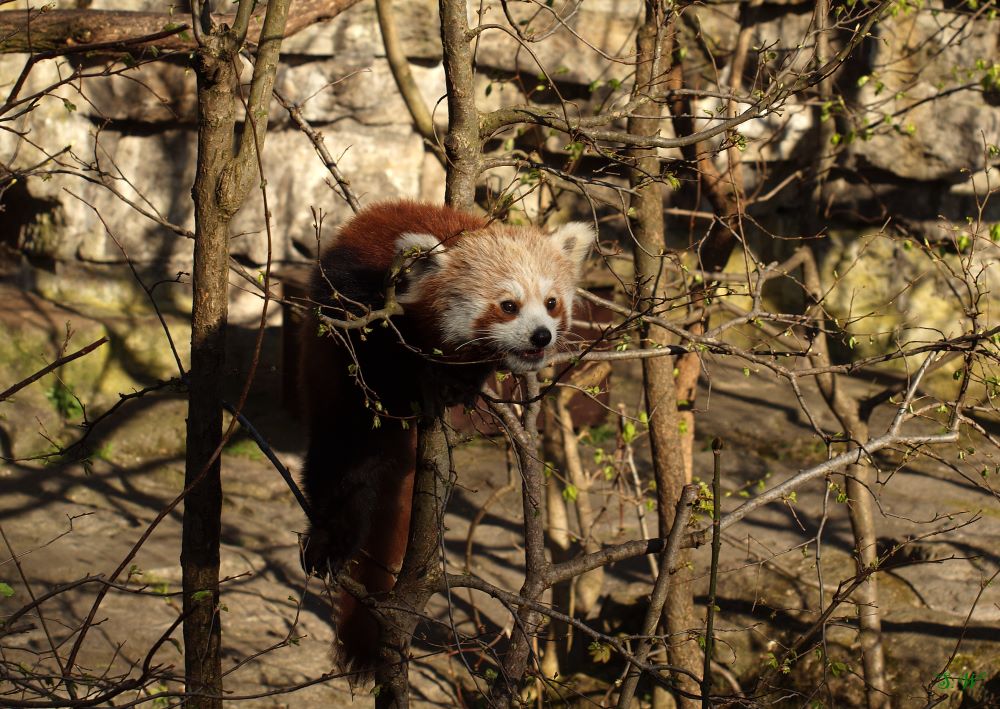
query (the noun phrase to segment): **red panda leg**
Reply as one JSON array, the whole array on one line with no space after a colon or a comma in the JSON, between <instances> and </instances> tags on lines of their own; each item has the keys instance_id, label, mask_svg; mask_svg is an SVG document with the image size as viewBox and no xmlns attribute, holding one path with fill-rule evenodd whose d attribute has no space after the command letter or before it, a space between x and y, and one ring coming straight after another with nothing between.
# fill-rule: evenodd
<instances>
[{"instance_id":1,"label":"red panda leg","mask_svg":"<svg viewBox=\"0 0 1000 709\"><path fill-rule=\"evenodd\" d=\"M381 477L369 533L355 561L350 565L352 578L362 583L371 595L386 593L393 588L406 552L411 515L415 466L415 432L410 431L402 450L386 452L393 465ZM338 664L365 672L378 664L379 625L372 613L350 594L342 591L338 599L337 643L336 650Z\"/></svg>"}]
</instances>

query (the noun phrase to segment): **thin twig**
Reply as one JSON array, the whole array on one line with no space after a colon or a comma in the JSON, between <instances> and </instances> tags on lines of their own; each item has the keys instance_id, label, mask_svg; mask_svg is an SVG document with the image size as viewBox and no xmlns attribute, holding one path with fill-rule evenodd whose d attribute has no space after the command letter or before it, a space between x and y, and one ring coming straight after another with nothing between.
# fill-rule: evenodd
<instances>
[{"instance_id":1,"label":"thin twig","mask_svg":"<svg viewBox=\"0 0 1000 709\"><path fill-rule=\"evenodd\" d=\"M56 369L91 352L109 341L106 336L99 339L71 354L61 357L30 376L15 384L0 394L0 401L4 401L17 392L41 378Z\"/></svg>"},{"instance_id":2,"label":"thin twig","mask_svg":"<svg viewBox=\"0 0 1000 709\"><path fill-rule=\"evenodd\" d=\"M721 531L720 527L721 509L721 453L723 445L721 438L716 438L712 445L714 461L712 489L713 498L712 550L711 555L709 597L706 607L706 625L704 666L701 687L703 709L711 709L710 695L712 683L712 662L714 639L714 623L718 576L719 559L721 546Z\"/></svg>"},{"instance_id":3,"label":"thin twig","mask_svg":"<svg viewBox=\"0 0 1000 709\"><path fill-rule=\"evenodd\" d=\"M288 112L291 118L313 144L324 165L334 178L340 188L342 196L355 214L361 210L361 205L351 186L348 178L344 176L325 144L325 137L313 127L303 115L300 106L284 95L277 89L273 89L273 95L277 100Z\"/></svg>"},{"instance_id":4,"label":"thin twig","mask_svg":"<svg viewBox=\"0 0 1000 709\"><path fill-rule=\"evenodd\" d=\"M659 558L659 572L647 609L642 629L642 637L632 659L629 660L632 666L627 675L622 687L617 705L619 709L629 709L641 674L642 665L648 656L652 645L650 638L654 635L668 597L670 578L674 571L672 567L680 550L680 543L691 516L692 505L698 496L698 485L689 484L682 488L681 496L676 505L674 520L666 545ZM691 676L697 682L698 678Z\"/></svg>"}]
</instances>

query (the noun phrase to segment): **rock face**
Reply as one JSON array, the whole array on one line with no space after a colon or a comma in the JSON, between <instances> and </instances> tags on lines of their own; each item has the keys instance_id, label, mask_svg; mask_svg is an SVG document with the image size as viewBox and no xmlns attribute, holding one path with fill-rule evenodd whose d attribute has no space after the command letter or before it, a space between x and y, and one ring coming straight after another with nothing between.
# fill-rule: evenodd
<instances>
[{"instance_id":1,"label":"rock face","mask_svg":"<svg viewBox=\"0 0 1000 709\"><path fill-rule=\"evenodd\" d=\"M0 225L0 238L29 256L23 280L47 297L62 303L130 311L145 298L124 263L129 259L152 278L169 278L190 271L192 256L193 209L190 197L197 155L196 76L181 62L169 61L143 65L111 76L88 78L77 88L62 85L15 124L32 137L29 143L10 132L0 132L0 162L18 169L43 163L53 152L73 173L20 184L3 206L18 217ZM440 198L441 169L427 164L422 139L415 134L384 59L373 4L368 3L331 22L310 28L287 41L276 88L303 106L303 115L325 134L326 144L363 202L405 196ZM316 252L317 236L313 208L323 214L322 235L328 236L351 211L330 187L332 180L307 137L291 125L284 109L274 103L270 114L271 126L263 156L272 221L271 257L276 264L307 260ZM415 2L400 5L401 37L417 64L413 71L428 101L435 102L444 94L435 2ZM261 194L255 190L232 223L233 254L254 276L266 261L268 248ZM75 66L61 60L38 63L20 93L27 96L53 85ZM257 303L234 290L234 317L253 319ZM0 54L0 76L18 76L26 56ZM135 9L166 11L171 3L150 1ZM92 9L121 9L121 3L91 3ZM105 65L95 62L83 71L97 74ZM107 173L103 183L96 177L99 169ZM183 297L174 304L183 310Z\"/></svg>"},{"instance_id":2,"label":"rock face","mask_svg":"<svg viewBox=\"0 0 1000 709\"><path fill-rule=\"evenodd\" d=\"M902 178L923 182L941 180L951 183L966 182L968 172L982 169L986 160L985 143L996 143L1000 134L1000 109L987 103L981 90L1000 53L996 22L977 23L950 19L942 14L911 12L901 14L882 27L877 42L872 43L869 72L860 78L859 102L871 106L863 118L869 126L879 127L869 140L854 141L850 152L858 165L867 164Z\"/></svg>"},{"instance_id":3,"label":"rock face","mask_svg":"<svg viewBox=\"0 0 1000 709\"><path fill-rule=\"evenodd\" d=\"M891 350L897 345L933 341L940 337L958 337L967 324L955 312L961 312L960 302L954 294L964 287L961 276L964 269L977 276L973 279L983 293L996 292L1000 284L1000 274L995 266L1000 259L1000 246L978 238L975 251L966 247L964 255L939 248L930 248L911 239L893 239L881 234L863 235L835 233L830 236L833 244L822 267L826 282L837 283L825 301L829 312L843 322L854 339L842 344L859 356L868 356Z\"/></svg>"},{"instance_id":4,"label":"rock face","mask_svg":"<svg viewBox=\"0 0 1000 709\"><path fill-rule=\"evenodd\" d=\"M8 218L0 221L0 240L27 254L24 279L48 298L129 312L146 297L124 265L128 258L152 279L171 279L191 270L193 217L190 195L196 161L196 79L182 57L64 84L8 126L23 134L0 130L0 162L22 170L52 160L65 169L49 179L25 179L1 197ZM998 19L966 16L933 2L919 11L906 7L878 26L878 33L837 79L845 102L823 109L794 100L738 130L746 139L744 180L767 189L797 164L816 153L817 120L832 121L842 154L832 179L833 211L878 220L884 207L920 233L935 232L938 214L960 221L975 202L970 175L991 161L985 145L1000 143L1000 109L989 102L997 93ZM318 130L363 203L400 196L442 199L443 171L414 130L385 58L373 2L366 0L328 23L315 25L286 40L276 87L295 101ZM484 29L477 38L477 101L482 111L525 102L566 100L569 111L582 116L627 102L639 0L589 0L585 3L508 3L520 40L500 29ZM232 253L252 277L261 269L269 249L276 264L307 261L316 252L317 236L327 236L351 213L308 140L275 103L264 154L272 239L268 246L260 193L255 191L233 222ZM806 65L812 13L806 5L766 1L748 17L751 47L769 51L751 56L748 77ZM437 4L432 0L395 2L398 29L417 84L443 135L447 120ZM742 21L736 3L687 8L679 43L704 57L717 73L692 71L685 81L692 86L728 81L729 63ZM99 75L105 65L95 58L44 61L34 67L20 95L42 91L76 68ZM506 22L500 2L491 0L469 10L471 24ZM548 136L543 157L561 166L572 146L564 136ZM258 300L234 288L233 316L253 320ZM503 168L487 174L488 189L495 194L518 182L513 169ZM17 76L25 62L24 55L0 55L0 77ZM721 101L710 97L695 102L698 125L707 125ZM803 197L790 188L772 200L779 209L797 209ZM168 0L147 0L128 8L167 11ZM179 292L164 298L170 307L182 311L188 297ZM94 0L91 9L121 9L117 0ZM862 227L846 217L835 225L846 233ZM509 130L497 138L517 141ZM999 218L995 207L985 219Z\"/></svg>"}]
</instances>

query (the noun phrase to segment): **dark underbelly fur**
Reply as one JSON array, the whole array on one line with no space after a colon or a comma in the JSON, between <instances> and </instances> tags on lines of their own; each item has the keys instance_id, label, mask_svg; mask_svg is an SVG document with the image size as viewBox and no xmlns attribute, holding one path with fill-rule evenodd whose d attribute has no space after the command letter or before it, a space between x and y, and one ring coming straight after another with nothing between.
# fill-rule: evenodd
<instances>
[{"instance_id":1,"label":"dark underbelly fur","mask_svg":"<svg viewBox=\"0 0 1000 709\"><path fill-rule=\"evenodd\" d=\"M303 483L313 516L302 557L307 572L333 576L358 554L368 537L379 506L379 492L413 472L415 461L415 427L420 417L439 416L446 407L457 403L471 405L493 367L485 364L466 365L437 363L401 344L396 330L375 322L364 338L355 330L348 335L357 361L357 377L349 369L354 362L345 347L328 334L304 343L309 363L304 369L303 393L308 403L309 444L305 460ZM364 293L345 282L354 301L381 303L381 294ZM407 342L411 341L405 316L392 320ZM343 311L329 310L331 317L343 317ZM330 290L325 281L316 289Z\"/></svg>"}]
</instances>

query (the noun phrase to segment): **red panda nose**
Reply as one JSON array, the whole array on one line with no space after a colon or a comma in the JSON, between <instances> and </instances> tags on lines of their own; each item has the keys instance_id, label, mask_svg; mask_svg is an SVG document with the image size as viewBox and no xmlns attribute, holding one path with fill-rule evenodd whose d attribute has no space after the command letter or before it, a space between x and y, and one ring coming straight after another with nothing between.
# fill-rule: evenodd
<instances>
[{"instance_id":1,"label":"red panda nose","mask_svg":"<svg viewBox=\"0 0 1000 709\"><path fill-rule=\"evenodd\" d=\"M531 343L536 347L540 348L544 347L550 343L552 339L552 335L549 329L545 327L539 327L531 334L530 339Z\"/></svg>"}]
</instances>

